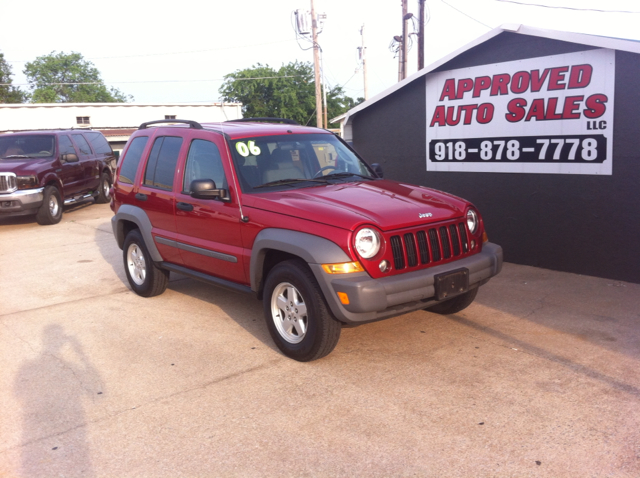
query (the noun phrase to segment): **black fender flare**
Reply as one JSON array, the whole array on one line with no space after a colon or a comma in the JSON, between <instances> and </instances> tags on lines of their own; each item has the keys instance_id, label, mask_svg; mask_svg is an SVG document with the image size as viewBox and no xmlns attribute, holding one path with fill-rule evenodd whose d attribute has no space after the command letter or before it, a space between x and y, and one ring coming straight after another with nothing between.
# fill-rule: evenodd
<instances>
[{"instance_id":1,"label":"black fender flare","mask_svg":"<svg viewBox=\"0 0 640 478\"><path fill-rule=\"evenodd\" d=\"M154 262L160 262L163 260L156 246L151 233L152 229L152 225L145 211L137 206L127 205L121 205L117 212L111 220L113 232L119 247L123 250L124 240L124 221L128 221L136 224L141 233L148 251L151 257Z\"/></svg>"},{"instance_id":2,"label":"black fender flare","mask_svg":"<svg viewBox=\"0 0 640 478\"><path fill-rule=\"evenodd\" d=\"M290 230L274 228L269 228L263 230L257 235L252 248L250 267L251 288L254 292L258 292L263 282L263 267L267 251L274 250L285 252L299 257L309 264L343 263L354 261L337 244L325 238L311 234Z\"/></svg>"}]
</instances>

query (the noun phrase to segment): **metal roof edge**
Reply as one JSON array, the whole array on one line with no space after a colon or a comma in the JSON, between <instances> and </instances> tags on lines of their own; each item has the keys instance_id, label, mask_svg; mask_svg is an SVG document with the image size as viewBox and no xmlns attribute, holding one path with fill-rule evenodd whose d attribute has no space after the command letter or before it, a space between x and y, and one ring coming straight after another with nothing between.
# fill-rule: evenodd
<instances>
[{"instance_id":1,"label":"metal roof edge","mask_svg":"<svg viewBox=\"0 0 640 478\"><path fill-rule=\"evenodd\" d=\"M335 122L342 120L344 125L348 124L352 116L393 93L406 85L427 74L464 52L504 32L508 32L546 38L575 43L579 43L598 47L640 53L640 42L633 40L608 37L579 33L542 29L519 24L507 23L495 28L434 62L355 107L330 121Z\"/></svg>"},{"instance_id":2,"label":"metal roof edge","mask_svg":"<svg viewBox=\"0 0 640 478\"><path fill-rule=\"evenodd\" d=\"M55 107L59 108L78 107L164 107L182 107L186 106L197 107L224 106L241 106L242 103L211 102L209 103L0 103L0 108L30 108L45 107L50 108Z\"/></svg>"}]
</instances>

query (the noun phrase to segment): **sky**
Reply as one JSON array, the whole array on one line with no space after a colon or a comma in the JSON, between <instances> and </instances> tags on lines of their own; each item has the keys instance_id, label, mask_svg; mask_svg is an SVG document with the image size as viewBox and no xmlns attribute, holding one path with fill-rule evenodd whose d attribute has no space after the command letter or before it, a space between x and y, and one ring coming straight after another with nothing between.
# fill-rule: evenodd
<instances>
[{"instance_id":1,"label":"sky","mask_svg":"<svg viewBox=\"0 0 640 478\"><path fill-rule=\"evenodd\" d=\"M219 89L225 75L260 63L276 68L294 61L313 62L313 53L308 42L297 42L293 26L294 10L310 11L311 0L202 0L145 2L137 0L111 0L107 2L88 2L84 0L60 0L45 2L30 2L22 0L0 0L4 21L0 33L0 49L13 70L13 84L28 90L23 72L25 63L52 52L78 52L98 68L106 84L134 97L134 104L174 103L207 103L220 101ZM640 1L630 0L427 0L428 20L425 30L425 66L433 62L502 24L513 23L549 29L640 40ZM382 92L398 82L398 60L388 48L392 38L402 32L401 0L314 0L316 12L327 14L319 41L321 45L326 85L342 85L347 95L356 98L364 96L364 81L357 50L362 43L361 28L364 24L369 98ZM417 71L417 40L409 52L408 74ZM408 0L408 11L418 15L418 0Z\"/></svg>"}]
</instances>

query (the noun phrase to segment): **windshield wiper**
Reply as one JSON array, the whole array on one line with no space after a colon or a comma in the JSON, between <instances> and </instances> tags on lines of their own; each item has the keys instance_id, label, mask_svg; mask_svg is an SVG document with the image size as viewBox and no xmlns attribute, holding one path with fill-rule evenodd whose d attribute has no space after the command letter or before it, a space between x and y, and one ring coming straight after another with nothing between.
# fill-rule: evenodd
<instances>
[{"instance_id":1,"label":"windshield wiper","mask_svg":"<svg viewBox=\"0 0 640 478\"><path fill-rule=\"evenodd\" d=\"M3 157L3 159L18 158L28 158L31 156L15 154L13 155L11 155Z\"/></svg>"},{"instance_id":2,"label":"windshield wiper","mask_svg":"<svg viewBox=\"0 0 640 478\"><path fill-rule=\"evenodd\" d=\"M286 179L282 179L269 182L261 185L255 186L254 185L253 189L268 187L272 186L281 185L293 184L301 182L315 182L326 183L326 181L319 179L314 179L292 178L288 178Z\"/></svg>"},{"instance_id":3,"label":"windshield wiper","mask_svg":"<svg viewBox=\"0 0 640 478\"><path fill-rule=\"evenodd\" d=\"M344 178L351 177L355 176L361 178L371 180L378 179L373 177L363 175L358 173L344 172L337 172L335 173L330 173L323 177L326 179L335 178Z\"/></svg>"}]
</instances>

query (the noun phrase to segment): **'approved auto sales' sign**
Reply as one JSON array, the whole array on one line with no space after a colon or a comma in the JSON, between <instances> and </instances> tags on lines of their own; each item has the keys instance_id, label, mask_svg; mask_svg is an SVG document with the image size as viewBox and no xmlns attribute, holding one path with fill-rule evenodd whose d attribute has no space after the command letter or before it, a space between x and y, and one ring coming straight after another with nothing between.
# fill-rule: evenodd
<instances>
[{"instance_id":1,"label":"'approved auto sales' sign","mask_svg":"<svg viewBox=\"0 0 640 478\"><path fill-rule=\"evenodd\" d=\"M427 171L457 171L612 175L612 155L615 54L613 50L597 49L593 50L439 72L428 75L426 80L427 118Z\"/></svg>"}]
</instances>

